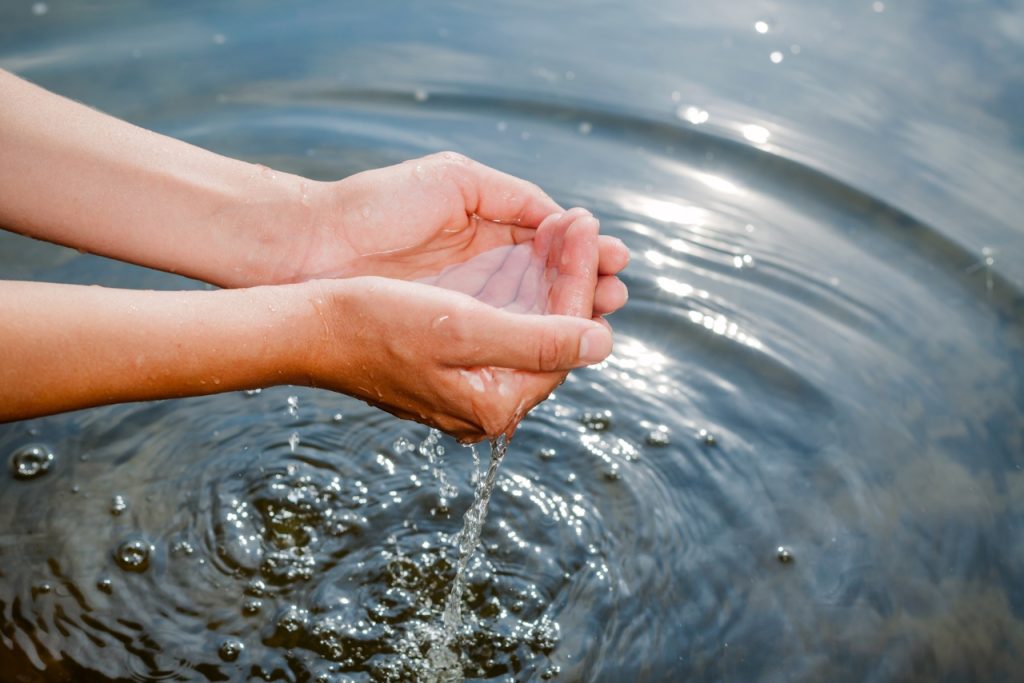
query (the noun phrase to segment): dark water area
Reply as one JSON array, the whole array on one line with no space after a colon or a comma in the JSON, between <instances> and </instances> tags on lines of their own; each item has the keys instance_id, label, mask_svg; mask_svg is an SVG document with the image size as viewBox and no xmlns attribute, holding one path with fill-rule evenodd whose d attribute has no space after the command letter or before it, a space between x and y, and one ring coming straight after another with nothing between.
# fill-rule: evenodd
<instances>
[{"instance_id":1,"label":"dark water area","mask_svg":"<svg viewBox=\"0 0 1024 683\"><path fill-rule=\"evenodd\" d=\"M543 3L275 3L9 2L0 7L0 66L115 115L226 154L316 178L330 179L448 148L537 182L562 204L587 206L632 249L629 305L614 317L617 350L607 362L576 373L525 420L502 464L462 605L467 625L459 641L468 681L998 681L1019 679L1024 631L1024 2L918 2ZM0 680L417 681L426 634L439 625L458 556L454 543L473 495L472 453L344 396L280 386L254 393L106 407L0 427ZM1 233L0 277L161 289L200 287L197 283ZM442 496L437 458L456 496Z\"/></svg>"}]
</instances>

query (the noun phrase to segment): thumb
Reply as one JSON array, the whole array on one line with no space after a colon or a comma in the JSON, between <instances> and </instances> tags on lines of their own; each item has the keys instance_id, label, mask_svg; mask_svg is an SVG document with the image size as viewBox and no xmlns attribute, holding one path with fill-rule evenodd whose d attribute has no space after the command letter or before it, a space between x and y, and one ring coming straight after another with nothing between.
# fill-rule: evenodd
<instances>
[{"instance_id":1,"label":"thumb","mask_svg":"<svg viewBox=\"0 0 1024 683\"><path fill-rule=\"evenodd\" d=\"M458 354L460 364L468 366L489 366L540 372L566 371L602 362L612 351L612 335L608 327L592 320L561 315L527 315L495 311L495 315L470 327L472 331L462 339L466 353Z\"/></svg>"}]
</instances>

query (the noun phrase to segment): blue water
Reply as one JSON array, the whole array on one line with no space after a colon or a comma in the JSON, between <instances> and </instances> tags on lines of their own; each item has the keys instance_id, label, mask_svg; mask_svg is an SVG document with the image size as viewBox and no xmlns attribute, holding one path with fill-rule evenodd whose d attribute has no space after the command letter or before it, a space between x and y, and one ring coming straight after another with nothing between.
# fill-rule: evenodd
<instances>
[{"instance_id":1,"label":"blue water","mask_svg":"<svg viewBox=\"0 0 1024 683\"><path fill-rule=\"evenodd\" d=\"M538 183L563 204L588 206L632 251L629 306L614 316L617 351L604 365L579 372L527 418L502 465L463 606L469 627L460 644L466 679L597 681L1013 681L1024 639L1024 297L1024 2L913 2L556 3L241 3L213 10L204 3L46 3L43 13L28 2L0 7L0 66L105 111L223 153L316 178L334 178L442 149L453 149ZM55 454L45 475L0 480L0 669L12 680L411 680L426 630L439 623L457 557L453 544L472 496L470 457L447 442L444 470L461 494L444 500L419 445L428 430L327 392L283 387L262 392L109 407L0 427L0 457L39 443ZM1 233L0 276L127 287L190 288L196 283ZM125 562L125 542L148 550L144 570Z\"/></svg>"}]
</instances>

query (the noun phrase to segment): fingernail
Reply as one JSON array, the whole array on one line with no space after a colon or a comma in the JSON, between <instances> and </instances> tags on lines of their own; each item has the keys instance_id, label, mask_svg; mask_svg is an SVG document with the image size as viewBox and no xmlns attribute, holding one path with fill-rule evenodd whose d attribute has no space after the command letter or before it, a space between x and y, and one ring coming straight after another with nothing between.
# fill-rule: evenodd
<instances>
[{"instance_id":1,"label":"fingernail","mask_svg":"<svg viewBox=\"0 0 1024 683\"><path fill-rule=\"evenodd\" d=\"M607 330L602 327L596 327L586 331L581 338L579 349L579 357L582 364L589 365L594 364L602 361L611 353L611 337Z\"/></svg>"}]
</instances>

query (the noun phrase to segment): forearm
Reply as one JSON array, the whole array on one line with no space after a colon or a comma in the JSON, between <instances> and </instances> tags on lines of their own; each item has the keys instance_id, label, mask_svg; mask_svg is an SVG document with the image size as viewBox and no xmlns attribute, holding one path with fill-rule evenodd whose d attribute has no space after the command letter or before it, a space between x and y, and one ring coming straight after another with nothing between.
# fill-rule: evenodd
<instances>
[{"instance_id":1,"label":"forearm","mask_svg":"<svg viewBox=\"0 0 1024 683\"><path fill-rule=\"evenodd\" d=\"M0 407L0 422L110 403L208 394L252 387L309 382L303 370L310 339L320 334L305 284L218 291L160 292L22 282L0 282Z\"/></svg>"},{"instance_id":2,"label":"forearm","mask_svg":"<svg viewBox=\"0 0 1024 683\"><path fill-rule=\"evenodd\" d=\"M227 286L241 286L289 279L287 274L273 271L289 262L288 245L304 243L287 237L310 226L309 196L318 194L319 183L228 158L132 125L50 93L0 70L0 226L37 238Z\"/></svg>"}]
</instances>

